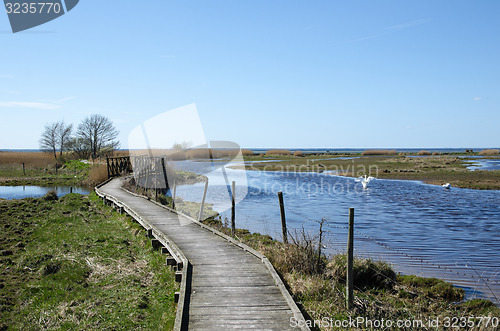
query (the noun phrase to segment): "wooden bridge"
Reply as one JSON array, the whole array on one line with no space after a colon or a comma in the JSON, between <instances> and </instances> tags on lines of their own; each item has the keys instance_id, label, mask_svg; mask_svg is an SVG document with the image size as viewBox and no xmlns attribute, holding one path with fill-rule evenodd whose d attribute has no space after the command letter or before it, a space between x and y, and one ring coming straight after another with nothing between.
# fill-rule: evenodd
<instances>
[{"instance_id":1,"label":"wooden bridge","mask_svg":"<svg viewBox=\"0 0 500 331\"><path fill-rule=\"evenodd\" d=\"M142 197L121 189L123 179L116 178L97 188L95 192L107 202L126 212L140 223L152 239L152 244L163 246L161 250L168 254L167 264L176 265L177 269L176 278L181 281L180 292L176 295L178 302L175 330L216 330L239 329L278 330L293 330L293 325L302 325L302 330L308 330L303 316L278 275L266 257L247 246L189 217Z\"/></svg>"}]
</instances>

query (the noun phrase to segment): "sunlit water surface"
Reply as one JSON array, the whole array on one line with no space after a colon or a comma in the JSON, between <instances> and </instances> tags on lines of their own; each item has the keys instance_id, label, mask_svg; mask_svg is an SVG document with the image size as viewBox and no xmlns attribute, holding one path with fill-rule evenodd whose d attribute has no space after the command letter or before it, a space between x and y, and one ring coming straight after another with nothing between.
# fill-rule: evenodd
<instances>
[{"instance_id":1,"label":"sunlit water surface","mask_svg":"<svg viewBox=\"0 0 500 331\"><path fill-rule=\"evenodd\" d=\"M381 180L372 181L366 191L351 178L315 173L293 173L246 171L224 168L228 179L236 181L236 196L239 201L236 207L236 219L237 227L270 235L281 240L280 216L277 192L283 190L288 228L290 232L303 228L313 234L317 234L319 227L318 221L327 218L327 252L333 254L345 251L347 235L348 208L355 207L355 254L391 262L397 271L404 273L444 279L464 288L469 298L476 296L489 298L498 304L500 296L500 191L488 191L454 188L447 190L439 186L425 184L419 181ZM224 217L230 218L230 205L229 192L222 174L210 177L206 201ZM205 162L177 162L174 167L205 174L224 165L223 161L211 164ZM191 201L201 201L204 183L177 187L177 195Z\"/></svg>"},{"instance_id":2,"label":"sunlit water surface","mask_svg":"<svg viewBox=\"0 0 500 331\"><path fill-rule=\"evenodd\" d=\"M71 192L76 193L84 194L88 194L89 190L84 188L64 186L51 187L31 186L0 186L0 198L9 200L16 199L21 199L29 197L41 197L52 190L56 190L58 197L68 194Z\"/></svg>"}]
</instances>

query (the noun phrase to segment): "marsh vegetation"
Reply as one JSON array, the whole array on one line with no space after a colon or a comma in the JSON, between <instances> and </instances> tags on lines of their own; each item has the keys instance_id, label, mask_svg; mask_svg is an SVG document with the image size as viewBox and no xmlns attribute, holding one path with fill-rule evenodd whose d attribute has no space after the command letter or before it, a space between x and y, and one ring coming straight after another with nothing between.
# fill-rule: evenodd
<instances>
[{"instance_id":1,"label":"marsh vegetation","mask_svg":"<svg viewBox=\"0 0 500 331\"><path fill-rule=\"evenodd\" d=\"M174 293L177 287L173 272L165 266L164 256L152 249L141 227L125 216L119 214L103 204L96 195L84 196L77 194L70 194L58 199L53 192L42 198L5 201L0 199L1 228L0 239L1 278L0 283L0 329L61 329L74 330L103 329L171 329L174 323L176 308Z\"/></svg>"}]
</instances>

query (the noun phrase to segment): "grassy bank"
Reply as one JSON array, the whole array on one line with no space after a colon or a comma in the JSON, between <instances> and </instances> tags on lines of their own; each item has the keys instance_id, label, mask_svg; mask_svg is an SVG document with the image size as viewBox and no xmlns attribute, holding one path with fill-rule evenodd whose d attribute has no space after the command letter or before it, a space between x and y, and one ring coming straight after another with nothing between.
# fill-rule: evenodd
<instances>
[{"instance_id":1,"label":"grassy bank","mask_svg":"<svg viewBox=\"0 0 500 331\"><path fill-rule=\"evenodd\" d=\"M61 158L56 160L50 155L46 153L34 152L0 152L0 185L16 186L23 185L52 186L70 186L91 187L107 178L107 170L104 164L97 162L93 164L86 161L74 160Z\"/></svg>"},{"instance_id":2,"label":"grassy bank","mask_svg":"<svg viewBox=\"0 0 500 331\"><path fill-rule=\"evenodd\" d=\"M408 330L432 329L447 330L442 324L448 318L474 318L475 326L479 325L479 317L493 317L500 318L500 310L490 301L477 299L464 301L464 291L439 279L397 274L387 263L366 259L355 259L354 266L355 277L354 282L354 308L350 310L346 309L345 299L346 255L327 257L319 253L316 239L303 234L292 240L292 244L285 245L265 235L251 234L247 230L237 229L237 237L244 243L266 255L284 280L295 299L309 318L312 326L315 320L317 329L326 330L344 330L344 327L337 327L329 321L341 321L360 318L367 320L414 321L420 320L426 323L437 318L441 321L440 328L398 327L379 328L383 330L393 330L397 329ZM229 235L231 230L216 218L205 221L211 226ZM460 330L492 330L491 324L487 328L484 323L482 327L465 327ZM323 324L319 321L328 321Z\"/></svg>"},{"instance_id":3,"label":"grassy bank","mask_svg":"<svg viewBox=\"0 0 500 331\"><path fill-rule=\"evenodd\" d=\"M440 185L446 182L456 187L479 189L500 189L500 170L494 171L471 171L466 168L471 160L448 155L419 157L395 156L375 156L345 155L356 158L348 159L331 159L332 155L310 155L302 157L282 156L245 156L245 161L257 161L245 167L249 170L305 172L317 172L332 171L340 175L356 177L367 174L378 178L420 180L427 183ZM276 162L258 162L276 160Z\"/></svg>"},{"instance_id":4,"label":"grassy bank","mask_svg":"<svg viewBox=\"0 0 500 331\"><path fill-rule=\"evenodd\" d=\"M50 194L42 198L5 201L0 199L0 254L1 264L0 295L0 329L26 329L30 330L53 329L79 330L94 329L171 329L175 320L176 306L174 296L176 285L173 272L165 266L164 258L158 251L153 251L140 226L106 206L93 193L89 196L70 194L58 199Z\"/></svg>"}]
</instances>

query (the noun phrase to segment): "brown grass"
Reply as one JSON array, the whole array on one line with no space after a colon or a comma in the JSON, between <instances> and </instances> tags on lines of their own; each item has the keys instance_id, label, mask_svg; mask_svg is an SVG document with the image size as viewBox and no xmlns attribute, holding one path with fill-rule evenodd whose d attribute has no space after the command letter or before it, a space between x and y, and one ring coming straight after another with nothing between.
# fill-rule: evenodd
<instances>
[{"instance_id":1,"label":"brown grass","mask_svg":"<svg viewBox=\"0 0 500 331\"><path fill-rule=\"evenodd\" d=\"M107 180L108 179L107 166L108 165L102 164L97 164L93 166L92 166L89 173L88 184L91 186L95 186Z\"/></svg>"},{"instance_id":2,"label":"brown grass","mask_svg":"<svg viewBox=\"0 0 500 331\"><path fill-rule=\"evenodd\" d=\"M395 155L397 154L396 150L380 150L374 149L372 150L367 150L363 152L362 151L362 155L366 156L391 155Z\"/></svg>"},{"instance_id":3,"label":"brown grass","mask_svg":"<svg viewBox=\"0 0 500 331\"><path fill-rule=\"evenodd\" d=\"M33 168L41 169L51 167L57 162L52 155L48 153L36 152L0 152L0 165L20 165L24 162L26 167Z\"/></svg>"},{"instance_id":4,"label":"brown grass","mask_svg":"<svg viewBox=\"0 0 500 331\"><path fill-rule=\"evenodd\" d=\"M185 151L176 149L163 149L143 150L131 151L131 154L137 156L145 155L162 156L166 156L170 160L176 160L199 159L210 159L210 155L213 158L234 158L240 153L240 149L232 148L199 148L195 149L190 149ZM242 155L253 155L253 151L246 149L248 150L241 150Z\"/></svg>"},{"instance_id":5,"label":"brown grass","mask_svg":"<svg viewBox=\"0 0 500 331\"><path fill-rule=\"evenodd\" d=\"M422 150L418 152L417 155L422 156L423 156L431 155L431 152L424 150Z\"/></svg>"},{"instance_id":6,"label":"brown grass","mask_svg":"<svg viewBox=\"0 0 500 331\"><path fill-rule=\"evenodd\" d=\"M301 151L294 151L293 156L300 157L304 156L303 155L303 152Z\"/></svg>"},{"instance_id":7,"label":"brown grass","mask_svg":"<svg viewBox=\"0 0 500 331\"><path fill-rule=\"evenodd\" d=\"M438 152L434 152L432 155L438 156L436 155L440 155L442 154Z\"/></svg>"},{"instance_id":8,"label":"brown grass","mask_svg":"<svg viewBox=\"0 0 500 331\"><path fill-rule=\"evenodd\" d=\"M230 158L232 159L236 157L240 152L240 150L238 149L210 149L210 150L212 154L213 158Z\"/></svg>"},{"instance_id":9,"label":"brown grass","mask_svg":"<svg viewBox=\"0 0 500 331\"><path fill-rule=\"evenodd\" d=\"M291 155L291 154L290 150L280 149L271 149L266 151L266 155Z\"/></svg>"},{"instance_id":10,"label":"brown grass","mask_svg":"<svg viewBox=\"0 0 500 331\"><path fill-rule=\"evenodd\" d=\"M129 156L129 151L127 150L121 150L117 151L113 151L112 154L113 157L122 157Z\"/></svg>"},{"instance_id":11,"label":"brown grass","mask_svg":"<svg viewBox=\"0 0 500 331\"><path fill-rule=\"evenodd\" d=\"M254 152L252 150L248 149L242 149L241 151L243 156L250 156L254 155Z\"/></svg>"},{"instance_id":12,"label":"brown grass","mask_svg":"<svg viewBox=\"0 0 500 331\"><path fill-rule=\"evenodd\" d=\"M210 157L210 150L208 149L193 149L186 151L186 157L189 159L209 159Z\"/></svg>"},{"instance_id":13,"label":"brown grass","mask_svg":"<svg viewBox=\"0 0 500 331\"><path fill-rule=\"evenodd\" d=\"M498 149L485 149L478 153L481 155L491 156L494 155L498 155L500 152Z\"/></svg>"},{"instance_id":14,"label":"brown grass","mask_svg":"<svg viewBox=\"0 0 500 331\"><path fill-rule=\"evenodd\" d=\"M176 150L178 151L172 151L172 152L167 154L168 159L176 161L186 160L187 158L186 152L181 150Z\"/></svg>"}]
</instances>

